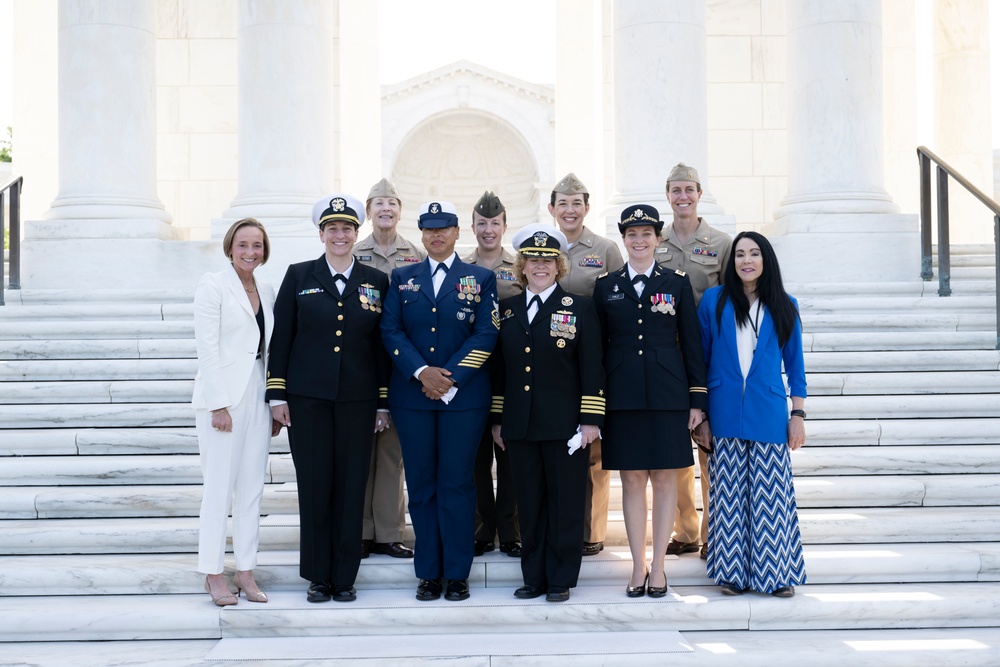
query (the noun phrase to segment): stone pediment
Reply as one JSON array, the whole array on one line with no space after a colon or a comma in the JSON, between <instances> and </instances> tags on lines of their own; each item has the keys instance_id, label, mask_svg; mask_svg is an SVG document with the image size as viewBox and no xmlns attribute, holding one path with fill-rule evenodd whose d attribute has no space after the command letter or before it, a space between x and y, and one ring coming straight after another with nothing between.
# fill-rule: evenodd
<instances>
[{"instance_id":1,"label":"stone pediment","mask_svg":"<svg viewBox=\"0 0 1000 667\"><path fill-rule=\"evenodd\" d=\"M480 85L493 87L546 106L553 106L555 98L555 85L532 83L466 60L461 60L397 83L382 86L383 104L392 104L402 98L420 94L428 88L442 86L451 89L456 85Z\"/></svg>"}]
</instances>

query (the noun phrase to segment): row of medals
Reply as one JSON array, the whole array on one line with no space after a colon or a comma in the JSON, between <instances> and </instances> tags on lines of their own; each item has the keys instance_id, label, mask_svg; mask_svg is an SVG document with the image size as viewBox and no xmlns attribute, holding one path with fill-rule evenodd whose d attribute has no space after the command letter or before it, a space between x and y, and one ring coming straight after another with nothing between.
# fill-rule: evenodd
<instances>
[{"instance_id":1,"label":"row of medals","mask_svg":"<svg viewBox=\"0 0 1000 667\"><path fill-rule=\"evenodd\" d=\"M650 298L653 302L651 308L653 312L661 313L665 314L673 310L672 305L669 301L656 298L660 295L657 295Z\"/></svg>"},{"instance_id":2,"label":"row of medals","mask_svg":"<svg viewBox=\"0 0 1000 667\"><path fill-rule=\"evenodd\" d=\"M479 286L459 286L457 297L461 300L467 300L478 303L482 300L479 294L473 292L478 292Z\"/></svg>"},{"instance_id":3,"label":"row of medals","mask_svg":"<svg viewBox=\"0 0 1000 667\"><path fill-rule=\"evenodd\" d=\"M382 309L380 301L374 298L370 298L364 295L360 295L359 298L362 308L366 310L372 310L377 313L381 313Z\"/></svg>"}]
</instances>

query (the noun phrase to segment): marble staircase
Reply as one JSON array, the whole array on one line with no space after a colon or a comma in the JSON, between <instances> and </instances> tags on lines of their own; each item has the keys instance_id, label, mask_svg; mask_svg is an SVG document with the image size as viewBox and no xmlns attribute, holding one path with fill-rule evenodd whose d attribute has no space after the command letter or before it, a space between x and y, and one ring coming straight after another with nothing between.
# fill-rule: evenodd
<instances>
[{"instance_id":1,"label":"marble staircase","mask_svg":"<svg viewBox=\"0 0 1000 667\"><path fill-rule=\"evenodd\" d=\"M671 593L662 601L625 599L622 589L630 571L618 480L614 480L607 550L585 561L580 584L566 605L516 601L510 594L520 582L518 562L496 552L475 560L471 599L461 603L416 603L411 563L374 555L362 563L357 603L308 605L297 572L297 508L292 467L284 435L274 440L268 467L258 580L272 598L267 605L212 606L194 569L200 473L189 399L195 366L190 293L119 290L83 297L73 292L12 292L0 314L0 612L0 664L211 665L254 660L273 665L443 662L456 665L653 664L745 665L772 662L776 651L818 664L860 664L1000 664L1000 354L995 345L992 283L980 261L969 260L969 276L955 274L954 297L937 298L935 283L793 285L802 309L810 389L807 447L793 455L809 582L790 601L755 595L725 599L705 576L704 563L693 554L667 561Z\"/></svg>"}]
</instances>

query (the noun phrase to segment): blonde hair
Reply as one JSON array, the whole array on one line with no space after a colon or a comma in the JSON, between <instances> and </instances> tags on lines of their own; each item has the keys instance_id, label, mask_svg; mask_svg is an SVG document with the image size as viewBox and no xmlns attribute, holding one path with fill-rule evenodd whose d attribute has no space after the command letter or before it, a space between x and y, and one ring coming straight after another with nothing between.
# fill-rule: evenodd
<instances>
[{"instance_id":1,"label":"blonde hair","mask_svg":"<svg viewBox=\"0 0 1000 667\"><path fill-rule=\"evenodd\" d=\"M522 286L526 286L528 282L525 273L525 267L529 258L520 253L517 253L514 264L514 273L518 281ZM550 257L556 260L557 268L557 272L555 282L557 282L569 274L569 264L567 256L562 252L556 257Z\"/></svg>"},{"instance_id":2,"label":"blonde hair","mask_svg":"<svg viewBox=\"0 0 1000 667\"><path fill-rule=\"evenodd\" d=\"M263 225L257 220L253 218L244 218L232 224L225 235L222 248L225 256L232 262L232 246L235 234L238 230L244 227L253 227L259 229L263 236L263 245L264 247L261 265L266 263L270 254L270 245L267 233Z\"/></svg>"}]
</instances>

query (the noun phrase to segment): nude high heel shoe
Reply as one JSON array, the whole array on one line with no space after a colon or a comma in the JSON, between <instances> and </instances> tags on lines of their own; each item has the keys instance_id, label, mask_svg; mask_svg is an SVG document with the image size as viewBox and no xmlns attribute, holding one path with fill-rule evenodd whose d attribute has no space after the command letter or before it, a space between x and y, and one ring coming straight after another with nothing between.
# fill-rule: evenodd
<instances>
[{"instance_id":1,"label":"nude high heel shoe","mask_svg":"<svg viewBox=\"0 0 1000 667\"><path fill-rule=\"evenodd\" d=\"M237 571L234 579L234 583L237 588L237 598L242 591L248 601L252 602L263 603L268 602L268 597L259 588L252 575L252 571Z\"/></svg>"},{"instance_id":2,"label":"nude high heel shoe","mask_svg":"<svg viewBox=\"0 0 1000 667\"><path fill-rule=\"evenodd\" d=\"M220 607L236 605L238 601L238 594L234 596L226 586L226 595L217 596L213 594L208 576L206 577L205 584L205 591L209 593L215 605Z\"/></svg>"}]
</instances>

